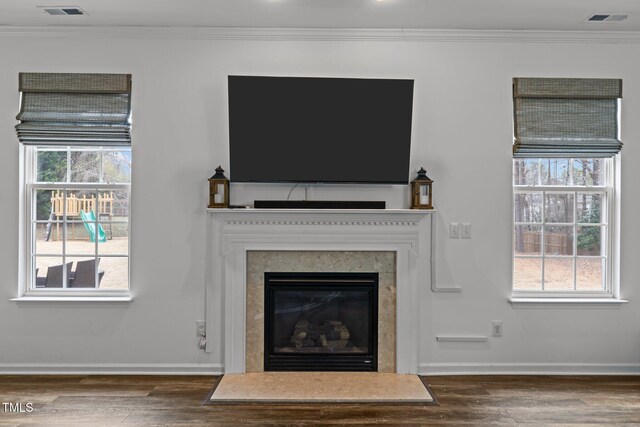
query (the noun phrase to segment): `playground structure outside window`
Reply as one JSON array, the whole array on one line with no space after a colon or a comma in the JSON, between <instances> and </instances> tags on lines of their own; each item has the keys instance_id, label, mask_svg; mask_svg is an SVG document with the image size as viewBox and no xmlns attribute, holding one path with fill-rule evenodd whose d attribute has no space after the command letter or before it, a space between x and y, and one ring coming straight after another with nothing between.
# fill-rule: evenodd
<instances>
[{"instance_id":1,"label":"playground structure outside window","mask_svg":"<svg viewBox=\"0 0 640 427\"><path fill-rule=\"evenodd\" d=\"M24 252L22 296L107 296L120 297L129 295L130 233L130 221L131 151L129 147L27 146L24 153Z\"/></svg>"}]
</instances>

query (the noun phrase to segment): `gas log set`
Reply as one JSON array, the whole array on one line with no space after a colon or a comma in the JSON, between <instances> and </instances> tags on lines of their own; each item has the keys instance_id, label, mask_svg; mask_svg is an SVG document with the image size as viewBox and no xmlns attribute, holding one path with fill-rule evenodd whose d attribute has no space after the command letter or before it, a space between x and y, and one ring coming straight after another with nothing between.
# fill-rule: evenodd
<instances>
[{"instance_id":1,"label":"gas log set","mask_svg":"<svg viewBox=\"0 0 640 427\"><path fill-rule=\"evenodd\" d=\"M341 320L334 320L326 321L320 324L312 323L306 320L301 320L296 323L291 339L291 343L297 348L300 349L304 347L319 347L327 349L335 348L336 349L345 349L352 346L349 340L350 333L346 325Z\"/></svg>"}]
</instances>

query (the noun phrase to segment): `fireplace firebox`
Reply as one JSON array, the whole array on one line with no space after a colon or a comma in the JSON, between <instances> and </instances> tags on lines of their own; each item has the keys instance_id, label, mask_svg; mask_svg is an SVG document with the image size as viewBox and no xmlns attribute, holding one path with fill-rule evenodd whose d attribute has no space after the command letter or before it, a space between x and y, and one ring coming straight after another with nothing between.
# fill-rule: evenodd
<instances>
[{"instance_id":1,"label":"fireplace firebox","mask_svg":"<svg viewBox=\"0 0 640 427\"><path fill-rule=\"evenodd\" d=\"M265 324L264 371L377 371L378 301L378 273L281 273L265 272Z\"/></svg>"}]
</instances>

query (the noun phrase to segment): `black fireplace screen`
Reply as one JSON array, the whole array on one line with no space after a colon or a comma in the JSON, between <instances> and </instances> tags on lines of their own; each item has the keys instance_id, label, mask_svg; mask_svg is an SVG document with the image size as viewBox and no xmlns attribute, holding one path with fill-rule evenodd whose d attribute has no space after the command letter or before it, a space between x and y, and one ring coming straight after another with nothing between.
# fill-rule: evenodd
<instances>
[{"instance_id":1,"label":"black fireplace screen","mask_svg":"<svg viewBox=\"0 0 640 427\"><path fill-rule=\"evenodd\" d=\"M377 339L378 273L265 273L265 370L296 370L377 371Z\"/></svg>"}]
</instances>

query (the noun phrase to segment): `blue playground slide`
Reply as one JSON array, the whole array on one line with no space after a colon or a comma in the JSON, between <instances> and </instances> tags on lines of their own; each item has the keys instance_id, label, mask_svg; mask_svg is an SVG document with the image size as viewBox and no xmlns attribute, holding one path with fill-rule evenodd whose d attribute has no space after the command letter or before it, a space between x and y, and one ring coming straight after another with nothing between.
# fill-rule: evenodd
<instances>
[{"instance_id":1,"label":"blue playground slide","mask_svg":"<svg viewBox=\"0 0 640 427\"><path fill-rule=\"evenodd\" d=\"M80 216L90 236L90 241L95 243L95 231L96 221L95 214L92 210L86 213L82 210L80 210ZM101 224L97 224L98 226L98 232L99 242L106 242L106 234Z\"/></svg>"}]
</instances>

